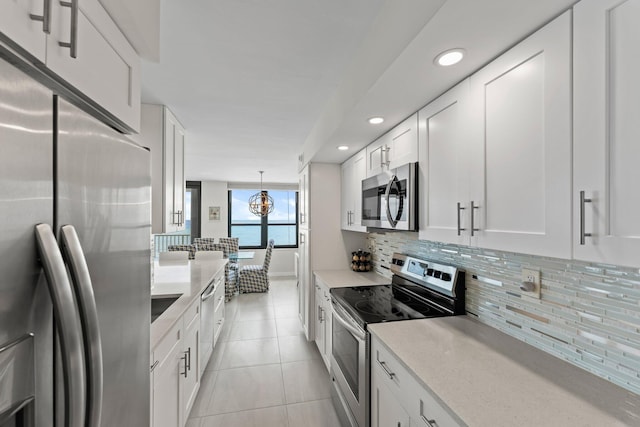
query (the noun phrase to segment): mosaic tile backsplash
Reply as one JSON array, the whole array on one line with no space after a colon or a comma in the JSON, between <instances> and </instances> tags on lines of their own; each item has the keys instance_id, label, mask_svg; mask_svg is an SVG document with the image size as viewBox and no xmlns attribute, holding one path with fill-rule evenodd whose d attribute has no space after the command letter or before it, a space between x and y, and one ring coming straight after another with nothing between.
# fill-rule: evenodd
<instances>
[{"instance_id":1,"label":"mosaic tile backsplash","mask_svg":"<svg viewBox=\"0 0 640 427\"><path fill-rule=\"evenodd\" d=\"M591 372L640 395L640 273L638 269L527 255L418 240L417 233L390 232L386 233L369 233L368 238L375 271L390 278L389 263L394 252L400 252L460 267L466 271L466 311L480 321ZM524 295L520 288L523 267L541 271L541 300Z\"/></svg>"}]
</instances>

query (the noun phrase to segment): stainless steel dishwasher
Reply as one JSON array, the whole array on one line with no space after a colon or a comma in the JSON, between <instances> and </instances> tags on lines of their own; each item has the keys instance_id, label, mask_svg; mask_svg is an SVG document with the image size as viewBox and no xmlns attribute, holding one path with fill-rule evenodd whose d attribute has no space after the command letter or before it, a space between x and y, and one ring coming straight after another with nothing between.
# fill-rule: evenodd
<instances>
[{"instance_id":1,"label":"stainless steel dishwasher","mask_svg":"<svg viewBox=\"0 0 640 427\"><path fill-rule=\"evenodd\" d=\"M201 376L211 356L213 350L215 329L214 328L214 318L216 298L214 296L219 286L223 286L222 280L223 276L217 276L206 288L201 294L200 319L200 332L201 336L200 341L200 374Z\"/></svg>"}]
</instances>

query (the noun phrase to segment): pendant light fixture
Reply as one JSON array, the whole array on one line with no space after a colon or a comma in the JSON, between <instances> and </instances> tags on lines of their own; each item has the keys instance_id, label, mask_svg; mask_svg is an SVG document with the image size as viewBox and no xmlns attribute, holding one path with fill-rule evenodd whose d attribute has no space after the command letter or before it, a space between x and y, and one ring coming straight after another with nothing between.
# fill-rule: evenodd
<instances>
[{"instance_id":1,"label":"pendant light fixture","mask_svg":"<svg viewBox=\"0 0 640 427\"><path fill-rule=\"evenodd\" d=\"M249 199L249 211L258 216L266 216L274 210L274 202L272 197L267 194L263 189L263 185L262 176L265 171L259 171L261 178L260 192L253 195Z\"/></svg>"}]
</instances>

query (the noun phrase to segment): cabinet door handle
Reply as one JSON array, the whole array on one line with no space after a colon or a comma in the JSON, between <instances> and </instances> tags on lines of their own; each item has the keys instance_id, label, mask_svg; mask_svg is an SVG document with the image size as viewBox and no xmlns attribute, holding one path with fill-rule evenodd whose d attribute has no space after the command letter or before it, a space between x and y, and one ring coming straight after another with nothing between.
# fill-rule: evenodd
<instances>
[{"instance_id":1,"label":"cabinet door handle","mask_svg":"<svg viewBox=\"0 0 640 427\"><path fill-rule=\"evenodd\" d=\"M390 147L385 144L384 148L381 149L381 168L384 168L384 165L388 167L390 163L389 154L391 147Z\"/></svg>"},{"instance_id":2,"label":"cabinet door handle","mask_svg":"<svg viewBox=\"0 0 640 427\"><path fill-rule=\"evenodd\" d=\"M305 243L304 234L302 233L300 233L300 243L303 244Z\"/></svg>"},{"instance_id":3,"label":"cabinet door handle","mask_svg":"<svg viewBox=\"0 0 640 427\"><path fill-rule=\"evenodd\" d=\"M156 359L153 364L152 364L150 368L150 372L153 372L159 363L158 359L157 361Z\"/></svg>"},{"instance_id":4,"label":"cabinet door handle","mask_svg":"<svg viewBox=\"0 0 640 427\"><path fill-rule=\"evenodd\" d=\"M430 427L438 427L437 423L436 422L434 418L430 420L424 416L424 403L421 398L420 400L420 416L423 422L429 426Z\"/></svg>"},{"instance_id":5,"label":"cabinet door handle","mask_svg":"<svg viewBox=\"0 0 640 427\"><path fill-rule=\"evenodd\" d=\"M396 374L390 371L387 367L386 362L378 360L377 361L378 363L382 368L385 372L389 378L389 379L393 379L393 378Z\"/></svg>"},{"instance_id":6,"label":"cabinet door handle","mask_svg":"<svg viewBox=\"0 0 640 427\"><path fill-rule=\"evenodd\" d=\"M43 32L50 35L50 30L51 0L43 0L43 15L29 14L30 19L36 21L42 21L43 25Z\"/></svg>"},{"instance_id":7,"label":"cabinet door handle","mask_svg":"<svg viewBox=\"0 0 640 427\"><path fill-rule=\"evenodd\" d=\"M579 211L580 219L579 217L580 225L580 238L579 245L585 245L585 237L590 237L593 235L590 233L585 233L585 204L593 202L591 198L585 198L585 191L580 191L580 207Z\"/></svg>"},{"instance_id":8,"label":"cabinet door handle","mask_svg":"<svg viewBox=\"0 0 640 427\"><path fill-rule=\"evenodd\" d=\"M187 355L187 368L190 372L191 368L191 347L189 347L186 353Z\"/></svg>"},{"instance_id":9,"label":"cabinet door handle","mask_svg":"<svg viewBox=\"0 0 640 427\"><path fill-rule=\"evenodd\" d=\"M467 229L465 228L461 228L461 211L467 208L463 207L462 207L460 202L458 202L457 205L457 235L460 236L462 231L464 231Z\"/></svg>"},{"instance_id":10,"label":"cabinet door handle","mask_svg":"<svg viewBox=\"0 0 640 427\"><path fill-rule=\"evenodd\" d=\"M60 6L71 8L70 40L69 42L58 42L59 46L69 48L70 50L70 58L77 58L77 43L78 21L78 0L72 0L70 1L60 1Z\"/></svg>"},{"instance_id":11,"label":"cabinet door handle","mask_svg":"<svg viewBox=\"0 0 640 427\"><path fill-rule=\"evenodd\" d=\"M479 209L479 206L476 206L472 200L470 203L471 225L470 223L471 237L475 236L474 235L474 232L479 231L481 230L479 228L475 228L474 223L474 215L475 209Z\"/></svg>"},{"instance_id":12,"label":"cabinet door handle","mask_svg":"<svg viewBox=\"0 0 640 427\"><path fill-rule=\"evenodd\" d=\"M184 372L180 372L182 376L183 374L186 379L188 375L187 373L188 369L187 360L187 351L183 352L183 356L181 358L184 362Z\"/></svg>"}]
</instances>

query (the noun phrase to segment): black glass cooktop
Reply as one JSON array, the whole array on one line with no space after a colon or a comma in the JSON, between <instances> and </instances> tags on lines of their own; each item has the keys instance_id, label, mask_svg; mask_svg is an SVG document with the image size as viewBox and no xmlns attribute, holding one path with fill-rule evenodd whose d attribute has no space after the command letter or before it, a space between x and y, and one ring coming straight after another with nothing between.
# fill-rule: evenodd
<instances>
[{"instance_id":1,"label":"black glass cooktop","mask_svg":"<svg viewBox=\"0 0 640 427\"><path fill-rule=\"evenodd\" d=\"M364 328L367 323L375 323L433 317L439 317L447 315L446 311L415 296L396 285L377 285L373 286L365 286L338 288L331 289L331 296Z\"/></svg>"}]
</instances>

